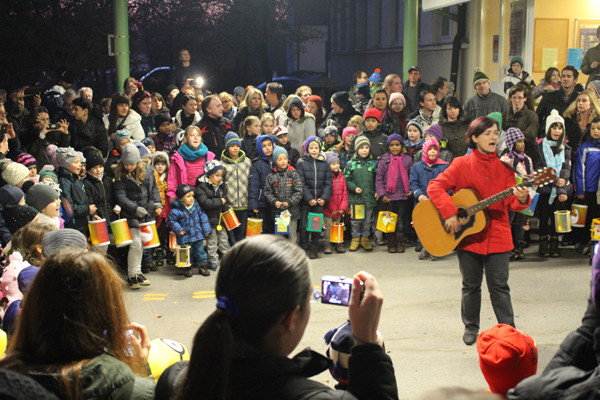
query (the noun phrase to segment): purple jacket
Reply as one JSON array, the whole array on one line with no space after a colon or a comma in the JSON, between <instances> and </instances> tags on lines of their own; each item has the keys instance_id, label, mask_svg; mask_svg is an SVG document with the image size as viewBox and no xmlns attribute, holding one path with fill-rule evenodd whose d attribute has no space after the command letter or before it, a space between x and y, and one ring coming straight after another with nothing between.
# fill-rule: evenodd
<instances>
[{"instance_id":1,"label":"purple jacket","mask_svg":"<svg viewBox=\"0 0 600 400\"><path fill-rule=\"evenodd\" d=\"M391 160L391 153L386 153L379 158L375 185L376 187L376 194L380 197L386 194L391 201L408 199L407 193L410 192L409 187L405 188L400 173L398 175L398 180L395 192L393 193L387 193L386 187L387 183L387 176ZM402 165L404 166L408 179L410 176L410 169L413 163L411 156L404 155L402 159Z\"/></svg>"}]
</instances>

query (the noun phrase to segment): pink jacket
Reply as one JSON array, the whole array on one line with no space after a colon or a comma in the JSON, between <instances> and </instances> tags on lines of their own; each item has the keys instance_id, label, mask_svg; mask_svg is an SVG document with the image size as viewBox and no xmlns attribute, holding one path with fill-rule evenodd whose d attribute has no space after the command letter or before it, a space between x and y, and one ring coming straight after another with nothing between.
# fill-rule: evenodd
<instances>
[{"instance_id":1,"label":"pink jacket","mask_svg":"<svg viewBox=\"0 0 600 400\"><path fill-rule=\"evenodd\" d=\"M327 203L323 211L323 215L330 217L338 217L341 215L339 214L332 215L339 210L347 211L348 205L348 194L347 190L346 181L341 170L336 178L332 172L333 187L332 194L330 199Z\"/></svg>"},{"instance_id":2,"label":"pink jacket","mask_svg":"<svg viewBox=\"0 0 600 400\"><path fill-rule=\"evenodd\" d=\"M172 156L167 178L167 188L166 193L165 206L163 209L163 215L168 216L170 209L170 198L176 198L175 192L178 186L183 183L187 182L187 172L186 163L179 152L175 152ZM204 162L212 160L216 157L213 152L208 151L206 158L202 157L193 163L201 163L201 170L204 170Z\"/></svg>"}]
</instances>

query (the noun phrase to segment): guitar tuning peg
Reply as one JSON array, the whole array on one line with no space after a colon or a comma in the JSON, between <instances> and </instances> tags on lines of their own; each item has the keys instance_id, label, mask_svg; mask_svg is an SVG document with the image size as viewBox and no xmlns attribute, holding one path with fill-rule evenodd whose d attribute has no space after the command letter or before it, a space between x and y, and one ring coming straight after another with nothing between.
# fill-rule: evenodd
<instances>
[{"instance_id":1,"label":"guitar tuning peg","mask_svg":"<svg viewBox=\"0 0 600 400\"><path fill-rule=\"evenodd\" d=\"M542 169L538 169L537 172L540 173L542 172Z\"/></svg>"}]
</instances>

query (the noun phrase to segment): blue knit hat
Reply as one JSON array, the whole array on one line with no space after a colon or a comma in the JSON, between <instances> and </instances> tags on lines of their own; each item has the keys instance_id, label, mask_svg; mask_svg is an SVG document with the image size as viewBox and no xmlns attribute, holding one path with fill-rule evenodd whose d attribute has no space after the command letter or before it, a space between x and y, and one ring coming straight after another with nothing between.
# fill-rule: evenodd
<instances>
[{"instance_id":1,"label":"blue knit hat","mask_svg":"<svg viewBox=\"0 0 600 400\"><path fill-rule=\"evenodd\" d=\"M395 140L398 141L404 146L404 139L401 134L396 133L392 133L389 137L388 135L387 143L388 147L390 143Z\"/></svg>"},{"instance_id":2,"label":"blue knit hat","mask_svg":"<svg viewBox=\"0 0 600 400\"><path fill-rule=\"evenodd\" d=\"M222 165L220 164L218 160L210 160L205 163L205 173L207 177L215 173L219 170L220 170L224 169Z\"/></svg>"},{"instance_id":3,"label":"blue knit hat","mask_svg":"<svg viewBox=\"0 0 600 400\"><path fill-rule=\"evenodd\" d=\"M155 144L155 143L152 138L148 137L147 137L143 139L142 138L141 143L145 146L151 146L156 147Z\"/></svg>"},{"instance_id":4,"label":"blue knit hat","mask_svg":"<svg viewBox=\"0 0 600 400\"><path fill-rule=\"evenodd\" d=\"M274 150L273 151L273 160L275 161L279 155L284 154L289 157L287 152L286 149L280 146L275 146Z\"/></svg>"},{"instance_id":5,"label":"blue knit hat","mask_svg":"<svg viewBox=\"0 0 600 400\"><path fill-rule=\"evenodd\" d=\"M378 68L376 68L373 73L369 78L369 81L372 82L382 82L382 79L380 74L381 70Z\"/></svg>"},{"instance_id":6,"label":"blue knit hat","mask_svg":"<svg viewBox=\"0 0 600 400\"><path fill-rule=\"evenodd\" d=\"M316 141L320 149L322 146L322 141L319 137L315 136L311 136L307 138L305 142L305 150L307 153L309 145L309 144L314 141Z\"/></svg>"},{"instance_id":7,"label":"blue knit hat","mask_svg":"<svg viewBox=\"0 0 600 400\"><path fill-rule=\"evenodd\" d=\"M225 139L225 148L227 149L232 145L237 145L241 147L241 140L239 136L233 131L231 131L226 134Z\"/></svg>"},{"instance_id":8,"label":"blue knit hat","mask_svg":"<svg viewBox=\"0 0 600 400\"><path fill-rule=\"evenodd\" d=\"M442 127L438 124L433 124L435 125L431 125L425 132L425 136L426 134L430 134L432 135L437 139L438 143L442 143L441 142L443 135Z\"/></svg>"}]
</instances>

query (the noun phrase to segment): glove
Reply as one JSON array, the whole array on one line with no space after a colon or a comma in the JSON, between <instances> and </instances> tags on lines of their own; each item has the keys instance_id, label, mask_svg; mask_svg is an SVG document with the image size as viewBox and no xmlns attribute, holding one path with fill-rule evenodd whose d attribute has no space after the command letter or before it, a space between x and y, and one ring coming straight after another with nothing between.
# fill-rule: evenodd
<instances>
[{"instance_id":1,"label":"glove","mask_svg":"<svg viewBox=\"0 0 600 400\"><path fill-rule=\"evenodd\" d=\"M113 209L114 213L119 214L120 214L121 210L121 207L119 205L115 205Z\"/></svg>"},{"instance_id":2,"label":"glove","mask_svg":"<svg viewBox=\"0 0 600 400\"><path fill-rule=\"evenodd\" d=\"M137 207L136 212L136 214L138 218L142 218L148 215L148 214L147 210L142 207Z\"/></svg>"}]
</instances>

